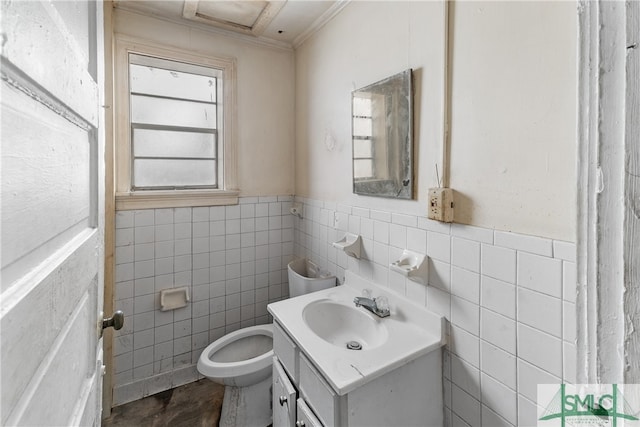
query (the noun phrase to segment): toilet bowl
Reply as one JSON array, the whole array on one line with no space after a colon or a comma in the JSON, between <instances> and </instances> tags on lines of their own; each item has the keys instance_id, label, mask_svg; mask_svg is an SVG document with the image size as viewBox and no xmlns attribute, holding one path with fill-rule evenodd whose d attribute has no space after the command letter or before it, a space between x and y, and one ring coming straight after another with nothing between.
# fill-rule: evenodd
<instances>
[{"instance_id":1,"label":"toilet bowl","mask_svg":"<svg viewBox=\"0 0 640 427\"><path fill-rule=\"evenodd\" d=\"M204 349L198 361L197 368L200 373L212 381L226 386L219 426L249 426L264 427L271 424L270 394L273 348L273 325L258 325L237 330L226 335L215 341Z\"/></svg>"},{"instance_id":2,"label":"toilet bowl","mask_svg":"<svg viewBox=\"0 0 640 427\"><path fill-rule=\"evenodd\" d=\"M254 384L270 376L273 353L273 325L258 325L237 330L222 337L206 347L198 361L197 369L203 375L215 382L225 385L243 387Z\"/></svg>"},{"instance_id":3,"label":"toilet bowl","mask_svg":"<svg viewBox=\"0 0 640 427\"><path fill-rule=\"evenodd\" d=\"M197 365L198 372L216 383L225 385L225 391L219 426L226 427L236 426L257 427L266 427L272 423L271 396L273 345L273 325L259 325L239 329L220 338L205 348L199 358ZM293 297L336 285L336 278L320 272L317 266L305 258L288 263L289 277L289 296Z\"/></svg>"}]
</instances>

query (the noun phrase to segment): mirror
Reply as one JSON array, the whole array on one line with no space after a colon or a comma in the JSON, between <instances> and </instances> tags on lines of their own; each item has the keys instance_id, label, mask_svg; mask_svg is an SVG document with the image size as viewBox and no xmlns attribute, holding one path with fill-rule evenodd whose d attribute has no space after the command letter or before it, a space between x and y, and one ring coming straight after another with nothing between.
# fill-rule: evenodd
<instances>
[{"instance_id":1,"label":"mirror","mask_svg":"<svg viewBox=\"0 0 640 427\"><path fill-rule=\"evenodd\" d=\"M352 133L353 155L353 193L363 195L407 199L413 199L413 173L412 148L413 130L412 69L405 71L388 78L352 92Z\"/></svg>"}]
</instances>

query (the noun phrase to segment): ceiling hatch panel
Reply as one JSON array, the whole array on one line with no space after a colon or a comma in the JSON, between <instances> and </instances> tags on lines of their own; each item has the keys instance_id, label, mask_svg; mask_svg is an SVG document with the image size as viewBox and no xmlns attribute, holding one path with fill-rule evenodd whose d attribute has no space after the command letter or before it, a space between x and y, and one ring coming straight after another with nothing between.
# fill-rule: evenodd
<instances>
[{"instance_id":1,"label":"ceiling hatch panel","mask_svg":"<svg viewBox=\"0 0 640 427\"><path fill-rule=\"evenodd\" d=\"M260 36L286 3L286 1L228 1L184 0L183 17L187 19L211 25L228 30L237 31L255 36Z\"/></svg>"}]
</instances>

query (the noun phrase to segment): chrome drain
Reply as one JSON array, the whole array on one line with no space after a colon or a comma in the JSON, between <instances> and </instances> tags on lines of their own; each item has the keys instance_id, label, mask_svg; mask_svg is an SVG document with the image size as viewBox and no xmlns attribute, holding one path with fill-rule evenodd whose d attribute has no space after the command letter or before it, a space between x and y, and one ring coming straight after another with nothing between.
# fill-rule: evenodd
<instances>
[{"instance_id":1,"label":"chrome drain","mask_svg":"<svg viewBox=\"0 0 640 427\"><path fill-rule=\"evenodd\" d=\"M354 350L360 350L362 349L362 345L359 342L355 341L349 341L346 345L347 349Z\"/></svg>"}]
</instances>

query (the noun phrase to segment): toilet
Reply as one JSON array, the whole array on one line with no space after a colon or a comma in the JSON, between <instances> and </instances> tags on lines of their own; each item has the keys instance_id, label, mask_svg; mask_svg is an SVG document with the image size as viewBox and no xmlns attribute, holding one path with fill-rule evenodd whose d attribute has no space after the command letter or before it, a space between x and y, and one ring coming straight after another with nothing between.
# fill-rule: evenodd
<instances>
[{"instance_id":1,"label":"toilet","mask_svg":"<svg viewBox=\"0 0 640 427\"><path fill-rule=\"evenodd\" d=\"M215 341L203 350L197 365L197 370L209 379L217 383L225 385L225 391L219 426L250 426L263 427L271 424L271 415L269 393L271 378L273 350L273 328L271 324L247 327L232 332ZM261 398L267 395L267 399Z\"/></svg>"},{"instance_id":2,"label":"toilet","mask_svg":"<svg viewBox=\"0 0 640 427\"><path fill-rule=\"evenodd\" d=\"M204 349L198 360L197 369L200 374L217 383L225 385L225 390L219 426L224 427L240 426L253 427L266 427L272 423L271 394L270 396L273 350L273 328L271 324L247 327L231 332L212 343ZM293 297L335 286L337 278L326 273L321 272L317 265L307 259L303 258L288 263L289 295Z\"/></svg>"}]
</instances>

